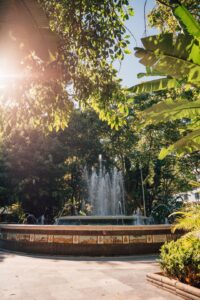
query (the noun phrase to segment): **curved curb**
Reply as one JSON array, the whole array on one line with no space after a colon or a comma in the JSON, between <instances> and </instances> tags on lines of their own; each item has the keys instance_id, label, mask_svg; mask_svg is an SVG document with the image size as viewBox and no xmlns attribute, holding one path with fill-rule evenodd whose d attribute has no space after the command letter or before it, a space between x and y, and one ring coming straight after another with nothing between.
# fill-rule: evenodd
<instances>
[{"instance_id":1,"label":"curved curb","mask_svg":"<svg viewBox=\"0 0 200 300\"><path fill-rule=\"evenodd\" d=\"M199 300L200 298L200 289L196 288L186 284L182 283L177 280L168 278L169 277L164 276L159 273L154 273L152 274L147 274L147 280L152 284L158 287L168 291L184 299L189 300Z\"/></svg>"}]
</instances>

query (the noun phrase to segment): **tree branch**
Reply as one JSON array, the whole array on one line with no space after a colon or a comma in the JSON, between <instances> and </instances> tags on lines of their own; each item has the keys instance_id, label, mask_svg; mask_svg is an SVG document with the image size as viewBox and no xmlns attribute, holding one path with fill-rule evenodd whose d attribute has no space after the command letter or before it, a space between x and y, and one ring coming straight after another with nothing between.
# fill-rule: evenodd
<instances>
[{"instance_id":1,"label":"tree branch","mask_svg":"<svg viewBox=\"0 0 200 300\"><path fill-rule=\"evenodd\" d=\"M147 29L146 18L146 10L147 0L145 0L144 9L144 28L145 26L144 34L146 37L147 33Z\"/></svg>"},{"instance_id":2,"label":"tree branch","mask_svg":"<svg viewBox=\"0 0 200 300\"><path fill-rule=\"evenodd\" d=\"M166 2L161 1L163 0L156 0L157 2L163 5L171 8L172 7L168 4L166 4Z\"/></svg>"}]
</instances>

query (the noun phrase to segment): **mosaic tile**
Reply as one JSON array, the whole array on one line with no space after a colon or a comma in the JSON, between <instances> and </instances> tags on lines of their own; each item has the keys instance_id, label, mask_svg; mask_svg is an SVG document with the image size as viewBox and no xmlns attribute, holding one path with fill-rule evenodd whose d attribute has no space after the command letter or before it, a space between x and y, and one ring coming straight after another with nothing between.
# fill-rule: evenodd
<instances>
[{"instance_id":1,"label":"mosaic tile","mask_svg":"<svg viewBox=\"0 0 200 300\"><path fill-rule=\"evenodd\" d=\"M156 243L161 243L166 241L167 240L166 235L153 235L153 242Z\"/></svg>"},{"instance_id":2,"label":"mosaic tile","mask_svg":"<svg viewBox=\"0 0 200 300\"><path fill-rule=\"evenodd\" d=\"M123 236L123 244L129 244L129 236L127 235L125 236Z\"/></svg>"},{"instance_id":3,"label":"mosaic tile","mask_svg":"<svg viewBox=\"0 0 200 300\"><path fill-rule=\"evenodd\" d=\"M3 240L7 240L7 234L6 233L2 233L2 238Z\"/></svg>"},{"instance_id":4,"label":"mosaic tile","mask_svg":"<svg viewBox=\"0 0 200 300\"><path fill-rule=\"evenodd\" d=\"M98 244L103 244L104 243L104 239L103 236L98 236Z\"/></svg>"},{"instance_id":5,"label":"mosaic tile","mask_svg":"<svg viewBox=\"0 0 200 300\"><path fill-rule=\"evenodd\" d=\"M30 241L30 235L28 234L20 234L18 235L17 236L17 240L24 241Z\"/></svg>"},{"instance_id":6,"label":"mosaic tile","mask_svg":"<svg viewBox=\"0 0 200 300\"><path fill-rule=\"evenodd\" d=\"M113 244L123 244L123 236L113 236Z\"/></svg>"},{"instance_id":7,"label":"mosaic tile","mask_svg":"<svg viewBox=\"0 0 200 300\"><path fill-rule=\"evenodd\" d=\"M48 235L48 243L52 243L53 241L53 235Z\"/></svg>"},{"instance_id":8,"label":"mosaic tile","mask_svg":"<svg viewBox=\"0 0 200 300\"><path fill-rule=\"evenodd\" d=\"M103 236L103 244L112 244L113 242L113 236Z\"/></svg>"},{"instance_id":9,"label":"mosaic tile","mask_svg":"<svg viewBox=\"0 0 200 300\"><path fill-rule=\"evenodd\" d=\"M80 236L79 239L79 243L82 244L97 244L98 241L97 236Z\"/></svg>"},{"instance_id":10,"label":"mosaic tile","mask_svg":"<svg viewBox=\"0 0 200 300\"><path fill-rule=\"evenodd\" d=\"M73 244L78 244L79 242L79 236L77 235L75 236L73 236Z\"/></svg>"},{"instance_id":11,"label":"mosaic tile","mask_svg":"<svg viewBox=\"0 0 200 300\"><path fill-rule=\"evenodd\" d=\"M151 235L147 235L147 243L153 243L153 236Z\"/></svg>"},{"instance_id":12,"label":"mosaic tile","mask_svg":"<svg viewBox=\"0 0 200 300\"><path fill-rule=\"evenodd\" d=\"M166 240L169 241L173 240L174 238L175 237L171 234L166 234Z\"/></svg>"},{"instance_id":13,"label":"mosaic tile","mask_svg":"<svg viewBox=\"0 0 200 300\"><path fill-rule=\"evenodd\" d=\"M130 235L130 243L146 243L147 241L147 236L146 235L136 236Z\"/></svg>"},{"instance_id":14,"label":"mosaic tile","mask_svg":"<svg viewBox=\"0 0 200 300\"><path fill-rule=\"evenodd\" d=\"M14 240L19 240L19 236L18 238L19 234L18 235L14 233L7 233L7 237L6 238L7 240L11 240L16 241Z\"/></svg>"},{"instance_id":15,"label":"mosaic tile","mask_svg":"<svg viewBox=\"0 0 200 300\"><path fill-rule=\"evenodd\" d=\"M42 234L35 234L35 241L38 242L47 242L47 233L46 235Z\"/></svg>"},{"instance_id":16,"label":"mosaic tile","mask_svg":"<svg viewBox=\"0 0 200 300\"><path fill-rule=\"evenodd\" d=\"M34 242L34 234L30 234L30 242Z\"/></svg>"},{"instance_id":17,"label":"mosaic tile","mask_svg":"<svg viewBox=\"0 0 200 300\"><path fill-rule=\"evenodd\" d=\"M72 235L54 235L53 238L53 242L56 243L60 243L71 244L73 243L73 239Z\"/></svg>"}]
</instances>

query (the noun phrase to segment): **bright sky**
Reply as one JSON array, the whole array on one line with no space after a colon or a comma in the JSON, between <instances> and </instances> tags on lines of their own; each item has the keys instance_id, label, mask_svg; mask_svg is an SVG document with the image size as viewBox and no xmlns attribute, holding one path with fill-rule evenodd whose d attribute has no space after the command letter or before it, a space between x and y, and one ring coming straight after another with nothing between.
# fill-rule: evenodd
<instances>
[{"instance_id":1,"label":"bright sky","mask_svg":"<svg viewBox=\"0 0 200 300\"><path fill-rule=\"evenodd\" d=\"M137 79L137 73L143 72L145 71L145 67L139 63L138 58L135 57L133 48L137 46L141 46L141 42L140 39L145 36L144 33L145 29L144 22L144 8L145 0L131 0L130 3L133 8L134 8L135 14L131 19L127 21L126 25L131 31L136 39L137 43L137 45L133 38L131 36L131 43L129 47L129 48L132 52L132 54L126 56L123 62L122 63L121 68L119 73L119 77L122 78L122 85L128 87L133 86L133 85L146 80L145 78ZM155 1L153 0L148 0L147 3L146 9L146 13L148 13L155 5ZM156 30L151 28L147 27L147 35L152 35L156 34ZM115 67L119 70L119 65ZM128 31L127 34L129 34Z\"/></svg>"}]
</instances>

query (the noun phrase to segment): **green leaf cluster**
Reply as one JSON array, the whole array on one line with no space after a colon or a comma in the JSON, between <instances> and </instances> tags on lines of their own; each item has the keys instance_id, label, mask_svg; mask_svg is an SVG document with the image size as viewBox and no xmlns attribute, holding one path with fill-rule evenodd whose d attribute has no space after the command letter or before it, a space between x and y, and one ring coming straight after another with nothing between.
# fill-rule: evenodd
<instances>
[{"instance_id":1,"label":"green leaf cluster","mask_svg":"<svg viewBox=\"0 0 200 300\"><path fill-rule=\"evenodd\" d=\"M161 268L167 276L177 279L182 282L196 287L200 287L200 238L196 238L187 243L182 239L176 241L172 241L163 245L161 248L160 263Z\"/></svg>"},{"instance_id":2,"label":"green leaf cluster","mask_svg":"<svg viewBox=\"0 0 200 300\"><path fill-rule=\"evenodd\" d=\"M164 244L161 249L160 264L163 271L169 276L171 276L185 283L198 287L200 287L200 222L200 206L199 204L188 207L186 207L182 210L171 214L176 217L176 219L173 228L173 232L177 230L182 230L187 233L179 239L179 240Z\"/></svg>"},{"instance_id":3,"label":"green leaf cluster","mask_svg":"<svg viewBox=\"0 0 200 300\"><path fill-rule=\"evenodd\" d=\"M139 77L146 75L149 76L165 76L164 78L142 83L131 88L128 90L134 93L150 92L162 90L177 89L181 88L186 91L190 89L194 91L193 99L177 98L179 99L168 99L152 106L152 107L143 112L143 124L165 122L171 120L181 119L188 125L186 134L183 138L167 148L162 150L160 154L160 158L164 158L168 153L175 152L181 155L186 153L200 150L200 127L199 118L200 106L198 93L200 85L200 26L196 20L184 6L176 3L176 5L172 5L172 10L174 15L178 20L185 32L184 34L180 33L174 36L171 32L155 36L143 38L142 41L144 48L135 48L136 52L136 56L140 58L140 62L147 67L147 73L139 74Z\"/></svg>"}]
</instances>

